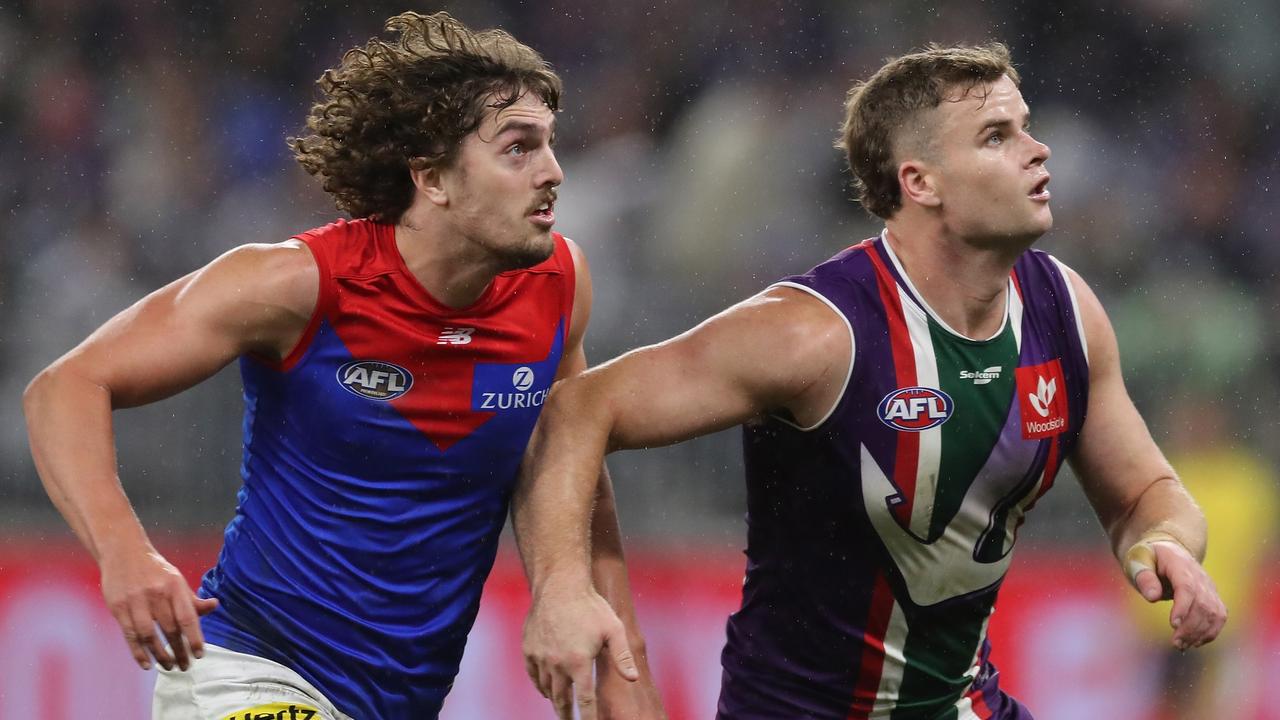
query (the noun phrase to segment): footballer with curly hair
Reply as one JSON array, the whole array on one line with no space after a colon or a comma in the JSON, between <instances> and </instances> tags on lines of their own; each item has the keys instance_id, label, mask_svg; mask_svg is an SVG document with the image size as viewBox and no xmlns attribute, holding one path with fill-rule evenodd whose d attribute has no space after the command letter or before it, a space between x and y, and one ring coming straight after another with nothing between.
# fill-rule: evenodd
<instances>
[{"instance_id":1,"label":"footballer with curly hair","mask_svg":"<svg viewBox=\"0 0 1280 720\"><path fill-rule=\"evenodd\" d=\"M33 456L49 495L100 566L103 595L140 667L160 666L153 716L166 719L247 717L436 718L456 673L495 553L523 452L552 382L586 368L582 343L592 295L587 265L578 246L552 231L557 188L564 179L552 148L561 81L537 53L501 30L474 32L445 13L427 16L409 12L386 22L394 40L371 40L324 73L302 137L288 139L296 158L350 216L279 243L240 246L124 311L34 378L24 397ZM111 410L153 402L197 384L238 358L244 385L243 487L218 560L196 592L151 544L118 480ZM613 652L601 653L600 712L647 718L662 717L632 613L608 476L600 472L594 548L599 585L620 617Z\"/></svg>"}]
</instances>

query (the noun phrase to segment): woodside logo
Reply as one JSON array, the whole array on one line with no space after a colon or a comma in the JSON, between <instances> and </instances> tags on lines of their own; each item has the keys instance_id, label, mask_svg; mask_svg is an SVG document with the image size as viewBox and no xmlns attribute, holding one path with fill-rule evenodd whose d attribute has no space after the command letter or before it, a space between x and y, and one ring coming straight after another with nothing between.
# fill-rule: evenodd
<instances>
[{"instance_id":1,"label":"woodside logo","mask_svg":"<svg viewBox=\"0 0 1280 720\"><path fill-rule=\"evenodd\" d=\"M348 391L365 398L382 401L388 401L403 395L412 387L413 381L412 375L405 369L390 363L379 361L353 361L342 365L338 370L336 376L339 383Z\"/></svg>"},{"instance_id":2,"label":"woodside logo","mask_svg":"<svg viewBox=\"0 0 1280 720\"><path fill-rule=\"evenodd\" d=\"M1065 381L1060 361L1055 358L1042 364L1026 367L1020 367L1015 370L1018 395L1022 419L1022 434L1025 439L1043 439L1066 432L1069 415Z\"/></svg>"}]
</instances>

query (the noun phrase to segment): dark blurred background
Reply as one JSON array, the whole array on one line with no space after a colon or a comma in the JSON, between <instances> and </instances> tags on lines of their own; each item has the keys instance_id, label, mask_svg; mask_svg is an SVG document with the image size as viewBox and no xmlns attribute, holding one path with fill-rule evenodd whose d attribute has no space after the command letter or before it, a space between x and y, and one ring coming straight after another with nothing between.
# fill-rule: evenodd
<instances>
[{"instance_id":1,"label":"dark blurred background","mask_svg":"<svg viewBox=\"0 0 1280 720\"><path fill-rule=\"evenodd\" d=\"M1014 50L1037 136L1050 145L1056 228L1040 243L1092 282L1118 329L1130 391L1160 440L1188 421L1176 408L1211 400L1227 412L1227 436L1273 464L1280 441L1272 415L1277 393L1275 316L1280 247L1276 240L1280 81L1280 7L1269 1L1137 0L1062 4L1037 2L596 1L426 3L206 2L45 0L0 4L0 210L0 517L9 529L61 533L32 469L18 399L30 377L123 307L240 243L277 241L338 216L327 196L291 160L283 138L299 131L319 74L398 11L447 9L474 27L502 26L544 54L567 83L557 147L566 173L557 227L587 248L598 291L587 353L596 362L683 330L710 314L879 230L853 200L841 154L831 147L847 88L889 56L936 42L1002 40ZM117 414L121 474L144 519L154 527L220 526L231 514L238 485L240 395L234 367L169 402ZM627 533L658 538L695 536L736 545L744 506L736 431L679 447L612 458ZM1072 483L1062 483L1033 516L1032 539L1097 541L1100 536Z\"/></svg>"},{"instance_id":2,"label":"dark blurred background","mask_svg":"<svg viewBox=\"0 0 1280 720\"><path fill-rule=\"evenodd\" d=\"M933 43L1004 41L1014 52L1038 138L1050 145L1055 228L1040 244L1085 276L1109 310L1120 341L1129 389L1152 429L1210 515L1212 553L1243 574L1219 580L1275 616L1280 600L1252 589L1275 533L1275 464L1280 458L1276 310L1280 299L1276 177L1280 167L1280 6L1273 0L895 2L796 0L504 1L333 4L315 1L0 0L0 446L0 549L65 544L70 534L44 495L30 461L18 397L29 378L123 307L241 243L278 241L337 217L332 203L289 157L283 138L299 131L318 76L347 49L380 32L384 19L404 10L448 10L473 27L503 27L544 54L566 80L558 152L567 177L558 207L559 229L586 248L594 272L596 304L586 350L595 363L677 333L785 275L800 272L880 229L854 201L841 154L832 147L847 88L891 56ZM239 478L241 396L235 367L177 398L116 415L121 478L158 542L215 533L232 515ZM744 494L736 430L668 449L625 453L611 457L622 522L632 548L684 548L730 559L743 542ZM1043 594L1047 571L1069 588L1078 577L1033 568L1036 562L1106 564L1102 534L1076 484L1064 477L1033 513L1025 532L1033 569L1013 571ZM1091 696L1031 675L1023 683L1045 717L1117 717L1114 701L1095 713L1082 709ZM690 638L683 596L672 595L670 623L650 622L651 646L676 687L685 673L674 660ZM1086 672L1101 665L1071 650L1076 627L1113 632L1087 615L1083 625L1063 624L1047 646ZM699 661L698 699L690 716L705 716L717 679L713 660ZM713 659L732 587L697 624L712 627L703 644ZM25 641L20 622L7 637L19 670L37 673L14 644ZM483 613L472 647L519 633L489 633ZM683 576L660 562L650 577L674 587ZM1143 663L1148 690L1159 688L1160 662ZM49 703L84 694L41 687ZM118 642L109 620L99 620L103 637ZM1156 617L1153 648L1168 635ZM103 652L124 668L122 647ZM84 606L103 616L91 589ZM732 581L738 560L719 568ZM1034 616L1024 634L1040 638ZM508 561L501 576L519 577Z\"/></svg>"}]
</instances>

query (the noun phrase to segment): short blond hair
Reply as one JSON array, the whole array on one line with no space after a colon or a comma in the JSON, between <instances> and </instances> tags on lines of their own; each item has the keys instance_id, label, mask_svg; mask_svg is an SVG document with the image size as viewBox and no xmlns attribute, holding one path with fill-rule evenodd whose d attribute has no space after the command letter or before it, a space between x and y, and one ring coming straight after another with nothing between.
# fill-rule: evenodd
<instances>
[{"instance_id":1,"label":"short blond hair","mask_svg":"<svg viewBox=\"0 0 1280 720\"><path fill-rule=\"evenodd\" d=\"M854 176L859 200L866 210L883 219L891 218L903 205L897 176L899 158L895 157L895 150L900 150L905 130L918 123L920 113L936 107L958 89L964 97L977 86L988 85L1007 75L1016 85L1021 81L1006 46L999 42L976 46L942 46L931 44L921 51L889 59L871 78L855 84L847 95L844 120L836 146L846 152L849 167Z\"/></svg>"}]
</instances>

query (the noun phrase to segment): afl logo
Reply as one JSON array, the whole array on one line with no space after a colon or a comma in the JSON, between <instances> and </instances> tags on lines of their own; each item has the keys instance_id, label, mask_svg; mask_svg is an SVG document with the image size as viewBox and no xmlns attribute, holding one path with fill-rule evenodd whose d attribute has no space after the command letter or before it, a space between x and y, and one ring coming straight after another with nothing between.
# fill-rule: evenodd
<instances>
[{"instance_id":1,"label":"afl logo","mask_svg":"<svg viewBox=\"0 0 1280 720\"><path fill-rule=\"evenodd\" d=\"M941 425L952 415L953 401L947 394L937 389L916 386L894 390L884 397L877 408L877 413L881 421L888 426L901 431L918 432Z\"/></svg>"},{"instance_id":2,"label":"afl logo","mask_svg":"<svg viewBox=\"0 0 1280 720\"><path fill-rule=\"evenodd\" d=\"M348 391L365 398L383 401L389 401L406 393L412 387L413 379L410 373L397 365L379 361L354 361L342 365L337 372L337 380Z\"/></svg>"},{"instance_id":3,"label":"afl logo","mask_svg":"<svg viewBox=\"0 0 1280 720\"><path fill-rule=\"evenodd\" d=\"M528 390L533 384L535 379L534 372L528 367L523 366L516 369L512 377L512 382L515 389L522 392Z\"/></svg>"}]
</instances>

